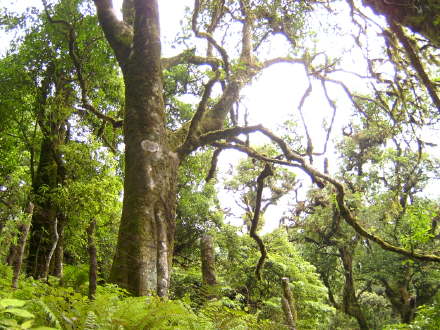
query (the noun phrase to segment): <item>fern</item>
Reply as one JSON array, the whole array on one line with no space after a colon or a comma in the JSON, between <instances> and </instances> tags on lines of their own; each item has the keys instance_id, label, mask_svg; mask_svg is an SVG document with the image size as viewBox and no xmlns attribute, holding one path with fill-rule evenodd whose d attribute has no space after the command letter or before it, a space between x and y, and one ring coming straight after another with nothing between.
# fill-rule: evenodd
<instances>
[{"instance_id":1,"label":"fern","mask_svg":"<svg viewBox=\"0 0 440 330\"><path fill-rule=\"evenodd\" d=\"M39 306L46 320L49 324L50 325L58 329L62 329L61 323L60 322L58 318L52 310L42 301L38 299L37 299L33 301L35 302L34 303Z\"/></svg>"},{"instance_id":2,"label":"fern","mask_svg":"<svg viewBox=\"0 0 440 330\"><path fill-rule=\"evenodd\" d=\"M97 316L93 311L89 311L87 314L86 321L85 319L84 326L84 330L87 330L98 329L98 320Z\"/></svg>"}]
</instances>

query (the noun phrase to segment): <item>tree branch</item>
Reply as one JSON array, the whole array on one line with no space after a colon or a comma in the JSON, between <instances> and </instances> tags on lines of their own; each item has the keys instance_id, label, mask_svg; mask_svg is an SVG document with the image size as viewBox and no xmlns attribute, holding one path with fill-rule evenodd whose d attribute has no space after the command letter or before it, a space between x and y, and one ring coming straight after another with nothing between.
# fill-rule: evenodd
<instances>
[{"instance_id":1,"label":"tree branch","mask_svg":"<svg viewBox=\"0 0 440 330\"><path fill-rule=\"evenodd\" d=\"M217 42L210 33L204 32L199 31L197 25L197 21L200 9L200 2L199 0L195 0L194 9L192 19L192 29L196 37L200 38L205 39L219 52L222 58L224 67L226 74L227 77L229 77L230 71L229 66L230 68L229 62L228 55L225 49L217 43Z\"/></svg>"},{"instance_id":2,"label":"tree branch","mask_svg":"<svg viewBox=\"0 0 440 330\"><path fill-rule=\"evenodd\" d=\"M177 65L182 64L188 63L196 65L208 65L215 71L221 66L221 62L218 58L214 57L207 57L197 56L193 54L187 50L173 57L168 58L164 58L161 60L163 69L169 69Z\"/></svg>"},{"instance_id":3,"label":"tree branch","mask_svg":"<svg viewBox=\"0 0 440 330\"><path fill-rule=\"evenodd\" d=\"M87 94L87 89L86 82L83 76L82 66L81 61L77 54L75 28L68 22L64 20L56 20L52 18L50 14L45 0L43 3L46 15L50 23L55 24L61 24L65 26L68 30L67 34L69 53L71 59L75 69L78 83L80 87L81 93L81 99L82 107L95 115L100 119L110 123L115 128L121 127L123 122L110 117L103 114L99 111L89 102Z\"/></svg>"},{"instance_id":4,"label":"tree branch","mask_svg":"<svg viewBox=\"0 0 440 330\"><path fill-rule=\"evenodd\" d=\"M121 68L124 68L128 59L131 49L131 45L133 38L133 28L128 24L118 19L113 8L112 0L94 0L97 11L99 22L110 45L114 51Z\"/></svg>"},{"instance_id":5,"label":"tree branch","mask_svg":"<svg viewBox=\"0 0 440 330\"><path fill-rule=\"evenodd\" d=\"M261 204L262 194L264 186L264 179L269 176L273 175L272 169L268 163L266 163L264 169L259 175L257 179L257 186L255 207L253 217L251 221L250 235L256 242L259 248L261 255L258 261L255 271L257 279L261 281L261 270L267 257L267 252L264 243L257 233L261 208Z\"/></svg>"},{"instance_id":6,"label":"tree branch","mask_svg":"<svg viewBox=\"0 0 440 330\"><path fill-rule=\"evenodd\" d=\"M208 182L212 179L214 178L215 174L217 168L218 158L222 150L221 148L217 148L214 152L211 161L211 165L207 175L205 179L206 182Z\"/></svg>"},{"instance_id":7,"label":"tree branch","mask_svg":"<svg viewBox=\"0 0 440 330\"><path fill-rule=\"evenodd\" d=\"M434 104L437 108L437 109L440 114L440 98L437 94L436 89L433 84L426 72L420 60L412 46L408 38L405 34L401 26L391 19L387 19L392 31L396 34L396 35L400 42L403 46L410 60L412 66L421 80L428 92Z\"/></svg>"}]
</instances>

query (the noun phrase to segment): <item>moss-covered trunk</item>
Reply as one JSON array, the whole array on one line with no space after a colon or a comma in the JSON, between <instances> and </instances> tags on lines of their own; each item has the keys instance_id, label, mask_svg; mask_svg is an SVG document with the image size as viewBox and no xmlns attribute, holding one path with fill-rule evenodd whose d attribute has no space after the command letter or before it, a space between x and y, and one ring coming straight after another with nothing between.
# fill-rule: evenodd
<instances>
[{"instance_id":1,"label":"moss-covered trunk","mask_svg":"<svg viewBox=\"0 0 440 330\"><path fill-rule=\"evenodd\" d=\"M135 1L136 10L132 51L123 66L123 71L126 91L125 95L126 99L124 124L125 164L124 196L122 216L116 252L111 272L111 280L136 295L144 295L156 292L160 296L165 296L168 292L175 226L176 186L178 160L177 155L170 151L167 145L161 62L161 50L157 1Z\"/></svg>"},{"instance_id":2,"label":"moss-covered trunk","mask_svg":"<svg viewBox=\"0 0 440 330\"><path fill-rule=\"evenodd\" d=\"M55 236L54 227L57 215L57 208L53 201L53 189L57 187L58 179L58 167L54 155L55 149L53 141L50 137L45 137L41 144L40 156L38 166L33 183L34 205L34 210L31 223L32 222L29 246L29 254L27 260L27 274L36 278L40 278L44 277L47 271L46 266L47 260L53 246L53 237Z\"/></svg>"}]
</instances>

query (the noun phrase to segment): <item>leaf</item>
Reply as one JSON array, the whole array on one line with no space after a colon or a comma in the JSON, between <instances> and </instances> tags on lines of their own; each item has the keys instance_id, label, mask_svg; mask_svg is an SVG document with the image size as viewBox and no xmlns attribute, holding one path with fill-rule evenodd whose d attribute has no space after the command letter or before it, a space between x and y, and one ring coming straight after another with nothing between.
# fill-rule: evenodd
<instances>
[{"instance_id":1,"label":"leaf","mask_svg":"<svg viewBox=\"0 0 440 330\"><path fill-rule=\"evenodd\" d=\"M22 329L27 329L31 328L34 322L34 320L28 320L24 322L20 325Z\"/></svg>"},{"instance_id":2,"label":"leaf","mask_svg":"<svg viewBox=\"0 0 440 330\"><path fill-rule=\"evenodd\" d=\"M0 302L0 306L5 308L10 307L23 307L26 303L26 301L15 299L11 299L5 298L7 299L1 299Z\"/></svg>"},{"instance_id":3,"label":"leaf","mask_svg":"<svg viewBox=\"0 0 440 330\"><path fill-rule=\"evenodd\" d=\"M11 308L7 309L7 312L14 315L25 318L34 318L35 316L31 313L25 310L16 308Z\"/></svg>"},{"instance_id":4,"label":"leaf","mask_svg":"<svg viewBox=\"0 0 440 330\"><path fill-rule=\"evenodd\" d=\"M17 324L18 324L16 320L10 319L2 319L4 320L0 320L0 325L4 325L10 327L17 326Z\"/></svg>"}]
</instances>

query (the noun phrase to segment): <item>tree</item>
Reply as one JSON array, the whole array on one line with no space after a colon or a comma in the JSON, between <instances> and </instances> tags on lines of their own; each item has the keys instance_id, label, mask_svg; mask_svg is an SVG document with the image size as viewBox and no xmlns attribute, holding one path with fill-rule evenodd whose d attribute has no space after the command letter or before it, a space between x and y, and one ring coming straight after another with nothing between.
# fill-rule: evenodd
<instances>
[{"instance_id":1,"label":"tree","mask_svg":"<svg viewBox=\"0 0 440 330\"><path fill-rule=\"evenodd\" d=\"M203 2L196 1L191 21L192 30L195 36L207 41L205 58L186 51L170 59L162 59L158 8L156 0L126 0L123 4L123 21L116 17L110 0L95 0L99 21L121 67L125 85L124 139L125 145L125 170L123 210L117 248L111 275L113 281L137 295L142 295L156 291L160 297L167 295L174 242L176 197L177 168L187 155L201 146L248 131L254 132L255 128L224 128L228 114L232 114L229 122L237 124L233 106L238 100L240 90L264 68L279 62L302 63L302 59L287 58L258 61L254 50L261 45L253 40L258 27L263 35L258 42L264 42L273 33L280 33L292 39L299 28L296 22L308 9L308 3L292 4L285 7L272 7L265 2L254 4L248 1L242 1L228 9L223 1ZM195 115L179 129L170 133L166 126L166 110L163 98L163 88L162 69L171 67L182 62L188 62L197 65L207 65L211 67L210 80L205 84ZM234 63L230 55L214 36L227 22L241 25L241 45ZM219 81L223 91L215 101L210 99L213 87ZM279 13L285 16L286 22L277 21Z\"/></svg>"},{"instance_id":2,"label":"tree","mask_svg":"<svg viewBox=\"0 0 440 330\"><path fill-rule=\"evenodd\" d=\"M82 1L62 1L53 6L44 3L44 12L32 11L21 17L10 13L6 13L7 21L16 29L24 28L24 36L11 49L2 61L2 65L9 65L8 80L2 80L5 98L1 108L7 111L11 109L19 130L18 141L30 156L26 164L29 168L30 178L22 177L25 183L32 186L32 194L27 197L36 205L32 218L30 245L27 266L28 274L38 278L45 278L50 271L57 276L62 276L64 229L68 220L58 197L61 190L79 175L72 170L76 165L68 162L68 149L74 144L78 143L79 128L83 124L96 129L103 140L108 141L108 134L103 134L109 108L115 107L114 97L118 92L119 79L110 80L115 68L107 58L103 59L106 51L104 41L99 38L100 29L96 27L96 18L90 15L90 8L81 8ZM15 82L16 92L8 91L8 85ZM90 90L102 87L101 91L89 96ZM94 102L98 103L103 111L99 112L93 107ZM105 124L96 123L96 114ZM96 46L93 51L84 50L92 45ZM109 81L104 84L102 79L105 75ZM100 61L105 61L106 66L102 66ZM112 122L112 126L118 126L116 122Z\"/></svg>"}]
</instances>

